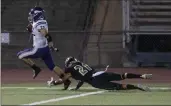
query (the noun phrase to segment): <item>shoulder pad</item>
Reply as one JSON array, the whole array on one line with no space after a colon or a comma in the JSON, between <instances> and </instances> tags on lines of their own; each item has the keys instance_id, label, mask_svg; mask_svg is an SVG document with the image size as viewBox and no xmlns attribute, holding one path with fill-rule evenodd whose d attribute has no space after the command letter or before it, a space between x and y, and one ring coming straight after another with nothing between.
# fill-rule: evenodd
<instances>
[{"instance_id":1,"label":"shoulder pad","mask_svg":"<svg viewBox=\"0 0 171 106\"><path fill-rule=\"evenodd\" d=\"M33 27L35 28L39 26L40 25L47 25L47 22L43 20L39 20L41 21L37 21L36 23L33 23Z\"/></svg>"}]
</instances>

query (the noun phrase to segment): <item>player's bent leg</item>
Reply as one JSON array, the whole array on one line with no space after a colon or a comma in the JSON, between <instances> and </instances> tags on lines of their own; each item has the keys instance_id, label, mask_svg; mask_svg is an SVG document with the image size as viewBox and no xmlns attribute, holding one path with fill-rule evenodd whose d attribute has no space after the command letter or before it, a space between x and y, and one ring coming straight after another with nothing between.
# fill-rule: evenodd
<instances>
[{"instance_id":1,"label":"player's bent leg","mask_svg":"<svg viewBox=\"0 0 171 106\"><path fill-rule=\"evenodd\" d=\"M20 59L26 64L30 66L31 67L33 67L35 64L31 59L25 58Z\"/></svg>"},{"instance_id":2,"label":"player's bent leg","mask_svg":"<svg viewBox=\"0 0 171 106\"><path fill-rule=\"evenodd\" d=\"M50 53L47 54L47 55L42 58L47 66L50 70L55 72L63 81L67 81L68 79L68 77L60 67L56 66L55 65L52 59L52 57Z\"/></svg>"},{"instance_id":3,"label":"player's bent leg","mask_svg":"<svg viewBox=\"0 0 171 106\"><path fill-rule=\"evenodd\" d=\"M96 88L107 90L117 90L118 86L116 83L108 82L102 82L104 83L100 82L93 82L91 85Z\"/></svg>"},{"instance_id":4,"label":"player's bent leg","mask_svg":"<svg viewBox=\"0 0 171 106\"><path fill-rule=\"evenodd\" d=\"M48 54L42 58L45 63L50 70L55 72L59 77L63 77L63 74L64 72L60 67L56 66L55 65L53 61L50 53Z\"/></svg>"},{"instance_id":5,"label":"player's bent leg","mask_svg":"<svg viewBox=\"0 0 171 106\"><path fill-rule=\"evenodd\" d=\"M53 69L56 74L61 78L63 77L64 72L60 67L56 66L53 68Z\"/></svg>"},{"instance_id":6,"label":"player's bent leg","mask_svg":"<svg viewBox=\"0 0 171 106\"><path fill-rule=\"evenodd\" d=\"M47 80L47 84L50 88L52 86L59 85L58 81L59 83L59 81L53 79L53 77L51 77L51 78L48 82ZM67 90L71 83L71 82L68 78L64 83L64 89L62 90ZM61 78L60 80L59 78L60 82L62 82Z\"/></svg>"},{"instance_id":7,"label":"player's bent leg","mask_svg":"<svg viewBox=\"0 0 171 106\"><path fill-rule=\"evenodd\" d=\"M110 90L138 90L145 91L149 91L149 88L141 85L137 85L137 86L129 84L122 84L111 82L106 82L102 84L96 84L92 85L93 87L101 89Z\"/></svg>"},{"instance_id":8,"label":"player's bent leg","mask_svg":"<svg viewBox=\"0 0 171 106\"><path fill-rule=\"evenodd\" d=\"M145 87L141 86L138 85L138 86L127 84L121 84L113 82L111 82L104 79L107 78L101 75L100 76L94 77L90 84L94 87L96 88L108 90L129 90L136 89L144 91L146 90Z\"/></svg>"},{"instance_id":9,"label":"player's bent leg","mask_svg":"<svg viewBox=\"0 0 171 106\"><path fill-rule=\"evenodd\" d=\"M113 76L113 74L111 73L104 73L102 74L101 74L97 76L93 77L92 81L89 83L91 85L96 88L108 90L116 90L118 88L118 84L113 82L110 82L109 77L108 79L109 75Z\"/></svg>"},{"instance_id":10,"label":"player's bent leg","mask_svg":"<svg viewBox=\"0 0 171 106\"><path fill-rule=\"evenodd\" d=\"M125 79L139 78L144 79L151 79L152 78L152 74L142 74L144 75L138 74L128 73L124 73L123 75L122 73L122 78Z\"/></svg>"},{"instance_id":11,"label":"player's bent leg","mask_svg":"<svg viewBox=\"0 0 171 106\"><path fill-rule=\"evenodd\" d=\"M61 78L63 83L64 83L64 89L62 90L67 90L71 83L71 81L69 79L70 75L69 74L65 74L64 72L60 67L56 66L55 67L54 69L53 69L56 74ZM58 82L53 82L54 85L58 85Z\"/></svg>"},{"instance_id":12,"label":"player's bent leg","mask_svg":"<svg viewBox=\"0 0 171 106\"><path fill-rule=\"evenodd\" d=\"M148 87L138 85L136 86L137 85L127 84L120 84L120 85L117 90L134 90L135 89L143 91L147 91L148 89L147 90Z\"/></svg>"},{"instance_id":13,"label":"player's bent leg","mask_svg":"<svg viewBox=\"0 0 171 106\"><path fill-rule=\"evenodd\" d=\"M56 66L55 67L54 69L53 69L56 74L64 81L64 89L67 89L69 86L71 82L69 79L71 75L69 74L64 73L64 72L60 67Z\"/></svg>"},{"instance_id":14,"label":"player's bent leg","mask_svg":"<svg viewBox=\"0 0 171 106\"><path fill-rule=\"evenodd\" d=\"M40 67L39 67L30 59L24 58L20 60L24 61L24 63L30 66L33 70L33 78L34 80L41 71Z\"/></svg>"},{"instance_id":15,"label":"player's bent leg","mask_svg":"<svg viewBox=\"0 0 171 106\"><path fill-rule=\"evenodd\" d=\"M41 69L30 59L28 58L33 58L38 57L36 55L37 49L33 48L29 49L27 49L23 51L21 51L17 54L18 58L24 62L26 64L33 69L33 78L34 80L36 76L40 73Z\"/></svg>"},{"instance_id":16,"label":"player's bent leg","mask_svg":"<svg viewBox=\"0 0 171 106\"><path fill-rule=\"evenodd\" d=\"M112 72L104 72L104 71L101 72L101 71L100 72L96 72L95 74L93 74L93 77L95 77L96 79L102 80L102 81L120 81L120 80L123 80L122 75L116 73L112 73ZM97 73L97 74L96 74Z\"/></svg>"}]
</instances>

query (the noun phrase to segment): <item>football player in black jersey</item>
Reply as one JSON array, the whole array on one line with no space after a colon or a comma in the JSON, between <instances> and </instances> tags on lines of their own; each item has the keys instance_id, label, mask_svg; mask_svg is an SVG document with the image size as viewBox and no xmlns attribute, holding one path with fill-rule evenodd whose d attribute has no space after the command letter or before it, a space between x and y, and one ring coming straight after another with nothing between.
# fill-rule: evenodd
<instances>
[{"instance_id":1,"label":"football player in black jersey","mask_svg":"<svg viewBox=\"0 0 171 106\"><path fill-rule=\"evenodd\" d=\"M119 74L111 72L103 71L96 71L92 68L80 61L73 57L68 57L65 62L65 73L69 75L71 77L76 80L79 80L79 82L74 90L76 90L80 88L83 84L85 82L91 85L96 88L108 90L127 90L136 89L144 91L149 90L149 88L138 84L138 85L127 84L123 84L112 82L113 81L118 81L126 79L138 78L143 79L148 79L152 78L152 74L141 74L143 75L130 73ZM52 79L50 79L52 80L47 82L49 86L54 85L62 84L63 83L61 79L56 81ZM69 87L70 83L64 83L64 87L65 91Z\"/></svg>"}]
</instances>

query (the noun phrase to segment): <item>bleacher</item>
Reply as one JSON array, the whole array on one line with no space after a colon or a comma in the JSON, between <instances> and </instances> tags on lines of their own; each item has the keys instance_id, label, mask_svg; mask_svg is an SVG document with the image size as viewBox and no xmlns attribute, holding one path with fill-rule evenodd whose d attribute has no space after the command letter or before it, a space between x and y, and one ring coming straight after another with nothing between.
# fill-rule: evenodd
<instances>
[{"instance_id":1,"label":"bleacher","mask_svg":"<svg viewBox=\"0 0 171 106\"><path fill-rule=\"evenodd\" d=\"M170 30L171 26L171 0L132 0L131 7L131 14L130 12L131 18L131 23L130 21L131 29L134 30L151 30L155 31L156 30Z\"/></svg>"},{"instance_id":2,"label":"bleacher","mask_svg":"<svg viewBox=\"0 0 171 106\"><path fill-rule=\"evenodd\" d=\"M133 37L134 36L136 40L135 41L132 48L134 49L133 52L137 52L132 54L132 59L138 63L139 64L153 64L153 65L157 63L171 63L171 59L168 58L168 56L171 56L171 55L167 50L167 53L162 51L163 52L159 51L166 46L167 41L165 40L170 39L170 34L167 32L170 31L171 27L171 0L130 0L130 30L137 31L145 31L147 32L131 33L129 34ZM154 49L153 50L145 52L146 51L138 51L139 40L141 40L144 39L145 39L141 45L141 49L144 46L149 46L148 48ZM155 33L150 33L147 31L152 31ZM155 37L153 36L156 36L155 39L151 39ZM149 43L149 42L153 42L154 43ZM160 33L157 32L160 31Z\"/></svg>"}]
</instances>

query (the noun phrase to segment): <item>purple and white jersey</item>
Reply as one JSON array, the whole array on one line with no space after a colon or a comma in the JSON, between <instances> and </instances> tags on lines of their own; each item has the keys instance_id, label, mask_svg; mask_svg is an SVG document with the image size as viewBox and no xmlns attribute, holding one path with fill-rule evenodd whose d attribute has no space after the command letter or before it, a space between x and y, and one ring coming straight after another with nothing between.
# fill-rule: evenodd
<instances>
[{"instance_id":1,"label":"purple and white jersey","mask_svg":"<svg viewBox=\"0 0 171 106\"><path fill-rule=\"evenodd\" d=\"M33 46L37 48L42 48L48 46L48 42L44 35L43 35L38 31L43 28L45 28L48 32L48 25L46 20L40 20L36 22L33 22L32 34L33 36Z\"/></svg>"}]
</instances>

